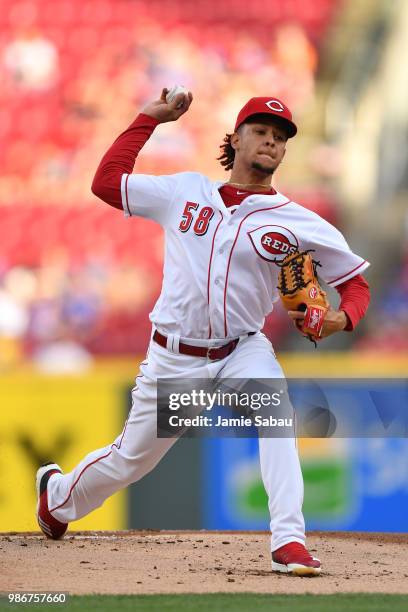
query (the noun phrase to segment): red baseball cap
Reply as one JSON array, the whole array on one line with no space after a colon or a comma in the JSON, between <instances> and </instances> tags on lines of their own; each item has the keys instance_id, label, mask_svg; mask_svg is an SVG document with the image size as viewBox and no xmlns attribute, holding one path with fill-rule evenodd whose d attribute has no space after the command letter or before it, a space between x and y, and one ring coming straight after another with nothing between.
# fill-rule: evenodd
<instances>
[{"instance_id":1,"label":"red baseball cap","mask_svg":"<svg viewBox=\"0 0 408 612\"><path fill-rule=\"evenodd\" d=\"M292 114L288 107L283 102L276 98L264 97L253 97L247 102L238 114L235 126L234 131L250 117L260 114L267 115L271 115L277 117L288 134L288 138L295 136L297 132L297 127L292 120Z\"/></svg>"}]
</instances>

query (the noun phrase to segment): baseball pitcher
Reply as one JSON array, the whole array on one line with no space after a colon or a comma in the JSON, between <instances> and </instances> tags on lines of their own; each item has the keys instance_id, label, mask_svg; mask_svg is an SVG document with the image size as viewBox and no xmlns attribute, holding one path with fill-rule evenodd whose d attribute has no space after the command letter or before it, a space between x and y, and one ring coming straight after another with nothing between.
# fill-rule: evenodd
<instances>
[{"instance_id":1,"label":"baseball pitcher","mask_svg":"<svg viewBox=\"0 0 408 612\"><path fill-rule=\"evenodd\" d=\"M157 378L214 379L222 373L222 378L273 379L284 377L271 343L260 331L280 294L299 332L315 341L344 330L351 331L365 314L369 300L368 284L360 274L370 265L350 249L342 234L329 223L273 188L271 179L285 156L288 141L298 133L290 111L283 102L272 96L251 98L237 115L233 133L225 135L219 160L230 177L225 181L214 181L198 172L188 172L159 176L132 174L137 155L160 123L178 120L189 109L193 98L191 92L181 91L172 96L164 88L160 98L148 104L105 154L97 170L92 186L93 194L122 211L129 222L137 222L137 217L149 218L160 224L165 232L164 274L161 293L151 314L152 334L146 358L141 365L132 394L133 404L123 430L114 442L89 454L70 473L64 474L57 464L42 466L37 473L38 523L45 535L55 539L63 536L69 523L91 512L117 491L140 479L155 467L177 438L157 438ZM259 437L259 447L262 478L268 497L270 518L272 567L273 571L303 575L318 575L322 564L305 548L305 527L302 513L303 481L294 437L278 438ZM317 281L316 268L319 262L319 276L340 293L340 305L337 310L330 306Z\"/></svg>"}]
</instances>

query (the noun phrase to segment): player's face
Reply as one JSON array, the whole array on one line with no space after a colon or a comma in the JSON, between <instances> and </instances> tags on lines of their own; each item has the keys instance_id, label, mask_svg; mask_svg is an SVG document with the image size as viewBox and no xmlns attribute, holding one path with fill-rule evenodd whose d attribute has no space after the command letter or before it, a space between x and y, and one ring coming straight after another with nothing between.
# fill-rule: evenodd
<instances>
[{"instance_id":1,"label":"player's face","mask_svg":"<svg viewBox=\"0 0 408 612\"><path fill-rule=\"evenodd\" d=\"M239 132L235 141L236 146L235 151L237 161L245 166L266 175L272 174L280 164L285 154L287 137L285 130L273 123L248 123L241 126Z\"/></svg>"}]
</instances>

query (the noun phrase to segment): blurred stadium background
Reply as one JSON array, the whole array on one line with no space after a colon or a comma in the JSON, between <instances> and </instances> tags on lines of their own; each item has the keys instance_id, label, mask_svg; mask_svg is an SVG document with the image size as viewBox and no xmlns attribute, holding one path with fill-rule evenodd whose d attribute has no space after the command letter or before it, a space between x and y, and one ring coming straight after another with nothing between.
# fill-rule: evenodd
<instances>
[{"instance_id":1,"label":"blurred stadium background","mask_svg":"<svg viewBox=\"0 0 408 612\"><path fill-rule=\"evenodd\" d=\"M136 170L156 174L195 169L221 179L225 173L215 159L224 134L231 130L236 113L250 96L270 93L285 100L293 111L300 130L277 177L275 186L337 225L345 233L353 249L373 263L367 274L373 292L369 314L354 334L339 334L322 343L317 353L294 332L279 307L265 327L290 376L406 376L408 368L408 221L406 202L408 185L408 82L404 58L408 42L408 4L403 0L269 0L194 0L2 0L0 19L0 405L0 529L34 529L32 478L37 462L51 457L70 469L84 453L111 440L120 431L128 406L130 389L150 334L148 315L160 290L162 263L162 232L144 219L127 223L119 212L97 200L89 191L93 175L104 151L141 108L165 87L178 82L192 89L195 99L191 111L181 122L160 127L141 154ZM158 527L266 528L267 518L253 441L222 441L203 443L188 439L179 443L154 473L77 525L83 528ZM408 511L408 451L404 440L345 441L311 440L300 444L306 486L305 509L309 527L407 530L402 514Z\"/></svg>"}]
</instances>

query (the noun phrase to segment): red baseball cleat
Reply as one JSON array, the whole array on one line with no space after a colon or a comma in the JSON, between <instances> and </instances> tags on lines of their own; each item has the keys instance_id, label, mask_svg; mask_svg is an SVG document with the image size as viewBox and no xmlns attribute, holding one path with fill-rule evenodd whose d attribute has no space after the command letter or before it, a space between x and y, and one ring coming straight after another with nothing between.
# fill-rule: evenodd
<instances>
[{"instance_id":1,"label":"red baseball cleat","mask_svg":"<svg viewBox=\"0 0 408 612\"><path fill-rule=\"evenodd\" d=\"M59 539L64 535L69 524L63 523L54 518L49 511L48 507L47 490L48 481L53 474L63 474L60 466L54 463L49 463L40 467L37 472L36 481L36 485L38 501L37 508L37 520L40 528L47 537L53 539Z\"/></svg>"},{"instance_id":2,"label":"red baseball cleat","mask_svg":"<svg viewBox=\"0 0 408 612\"><path fill-rule=\"evenodd\" d=\"M291 542L279 548L272 553L272 570L276 572L287 573L299 576L311 576L320 574L321 570L321 564L319 559L312 557L304 545L297 542Z\"/></svg>"}]
</instances>

